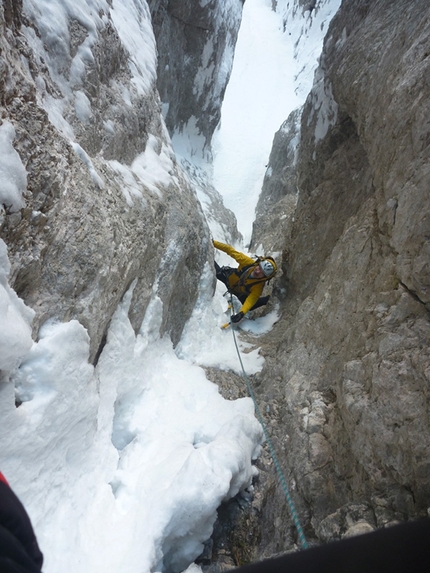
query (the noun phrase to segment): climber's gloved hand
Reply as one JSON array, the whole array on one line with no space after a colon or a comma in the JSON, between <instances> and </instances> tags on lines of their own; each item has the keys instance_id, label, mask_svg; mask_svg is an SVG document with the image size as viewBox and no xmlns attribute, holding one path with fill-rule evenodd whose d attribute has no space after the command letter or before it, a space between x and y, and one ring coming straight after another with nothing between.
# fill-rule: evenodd
<instances>
[{"instance_id":1,"label":"climber's gloved hand","mask_svg":"<svg viewBox=\"0 0 430 573\"><path fill-rule=\"evenodd\" d=\"M236 323L240 322L243 318L244 317L244 313L242 312L240 312L231 316L231 321L232 323Z\"/></svg>"}]
</instances>

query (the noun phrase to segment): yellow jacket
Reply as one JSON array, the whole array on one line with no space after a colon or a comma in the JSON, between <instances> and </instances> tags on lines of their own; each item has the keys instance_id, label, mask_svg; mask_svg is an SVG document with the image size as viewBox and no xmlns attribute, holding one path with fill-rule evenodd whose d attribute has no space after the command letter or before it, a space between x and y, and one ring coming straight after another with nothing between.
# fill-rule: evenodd
<instances>
[{"instance_id":1,"label":"yellow jacket","mask_svg":"<svg viewBox=\"0 0 430 573\"><path fill-rule=\"evenodd\" d=\"M240 271L247 266L251 265L255 266L257 264L254 259L236 250L231 246L214 240L213 244L215 248L224 252L236 260L239 265L238 269L238 273L234 272L228 277L229 289L232 293L240 297L247 296L240 310L245 314L251 309L261 296L264 288L265 281L260 279L247 278L238 285L242 273ZM252 273L253 268L249 268L248 276Z\"/></svg>"}]
</instances>

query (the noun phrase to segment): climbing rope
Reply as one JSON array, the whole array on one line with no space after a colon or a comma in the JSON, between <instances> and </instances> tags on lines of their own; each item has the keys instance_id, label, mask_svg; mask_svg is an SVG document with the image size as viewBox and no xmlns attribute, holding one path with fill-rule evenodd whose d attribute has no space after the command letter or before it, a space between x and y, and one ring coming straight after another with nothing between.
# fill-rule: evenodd
<instances>
[{"instance_id":1,"label":"climbing rope","mask_svg":"<svg viewBox=\"0 0 430 573\"><path fill-rule=\"evenodd\" d=\"M234 329L233 324L232 325L232 330L234 342L242 370L243 376L246 382L249 393L253 401L257 417L263 429L264 435L277 472L279 477L280 483L284 491L294 524L296 528L301 546L304 549L308 548L308 544L297 513L295 505L290 494L288 486L280 465L272 443L255 397L251 384L244 368ZM233 306L233 302L231 299L229 305L230 313Z\"/></svg>"}]
</instances>

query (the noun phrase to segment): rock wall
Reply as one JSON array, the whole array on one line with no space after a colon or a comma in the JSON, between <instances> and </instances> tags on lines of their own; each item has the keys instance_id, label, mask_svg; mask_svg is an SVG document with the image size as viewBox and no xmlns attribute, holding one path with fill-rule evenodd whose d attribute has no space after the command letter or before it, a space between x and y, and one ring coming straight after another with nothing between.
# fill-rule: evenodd
<instances>
[{"instance_id":1,"label":"rock wall","mask_svg":"<svg viewBox=\"0 0 430 573\"><path fill-rule=\"evenodd\" d=\"M214 131L220 120L221 104L231 71L233 56L242 14L243 0L225 0L221 2L214 0L151 0L149 4L152 16L158 51L157 85L163 105L163 114L170 134L187 132L194 138L192 153L203 153L207 158L211 158L210 142Z\"/></svg>"},{"instance_id":2,"label":"rock wall","mask_svg":"<svg viewBox=\"0 0 430 573\"><path fill-rule=\"evenodd\" d=\"M277 253L283 250L285 243L285 230L290 227L292 217L296 209L298 190L296 176L296 163L300 129L301 109L296 109L282 125L275 135L272 148L263 182L262 190L256 208L256 216L253 226L253 232L250 247L251 251L259 251L258 241L264 241L264 246L270 248L270 252Z\"/></svg>"},{"instance_id":3,"label":"rock wall","mask_svg":"<svg viewBox=\"0 0 430 573\"><path fill-rule=\"evenodd\" d=\"M308 537L323 541L382 527L396 521L426 515L430 502L430 434L429 430L430 334L430 253L429 88L430 58L428 39L430 31L430 8L420 2L379 0L344 0L328 31L314 85L302 112L299 152L295 165L288 144L297 135L292 132L278 136L270 161L274 171L267 183L258 209L281 214L287 197L294 193L291 170L295 170L298 199L293 215L275 223L284 235L280 288L287 293L279 322L263 346L266 368L255 381L263 411L270 412L270 428ZM261 540L257 553L260 557L282 551L296 543L284 495L270 471L262 514ZM266 252L278 248L279 238L266 228L254 227L253 244L263 244ZM282 194L278 184L272 190L272 177L286 185ZM287 163L277 166L277 158L284 156Z\"/></svg>"},{"instance_id":4,"label":"rock wall","mask_svg":"<svg viewBox=\"0 0 430 573\"><path fill-rule=\"evenodd\" d=\"M156 85L155 41L152 32L150 14L145 1L134 3L145 59L136 60L121 32L120 12L102 0L97 3L93 21L74 13L68 3L60 8L67 24L57 37L47 29L36 2L25 2L25 12L21 3L4 0L0 7L0 45L1 71L0 94L2 129L6 130L26 172L23 210L6 204L1 207L0 236L6 242L12 266L11 285L26 304L35 310L34 336L45 319L53 318L66 321L76 317L88 330L91 338L91 354L94 361L103 346L104 336L112 314L131 283L137 280L130 314L134 327L139 327L152 292L156 292L164 302L162 332L169 332L175 344L195 303L200 274L210 249L209 234L193 187L176 160L161 113L161 104Z\"/></svg>"}]
</instances>

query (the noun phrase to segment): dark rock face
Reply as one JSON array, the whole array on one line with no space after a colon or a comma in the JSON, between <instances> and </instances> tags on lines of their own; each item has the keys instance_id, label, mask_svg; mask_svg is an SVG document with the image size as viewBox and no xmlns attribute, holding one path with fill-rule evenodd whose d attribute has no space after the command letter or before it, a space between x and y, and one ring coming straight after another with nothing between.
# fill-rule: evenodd
<instances>
[{"instance_id":1,"label":"dark rock face","mask_svg":"<svg viewBox=\"0 0 430 573\"><path fill-rule=\"evenodd\" d=\"M7 25L16 32L18 31L21 25L22 4L22 0L3 0L4 18Z\"/></svg>"},{"instance_id":2,"label":"dark rock face","mask_svg":"<svg viewBox=\"0 0 430 573\"><path fill-rule=\"evenodd\" d=\"M155 0L149 3L158 50L157 87L165 109L163 114L170 134L181 131L190 123L191 130L203 136L204 143L201 151L210 154L210 140L219 120L222 100L230 74L236 41L241 19L243 4L241 0L226 0L222 2L211 0L204 2L197 0Z\"/></svg>"},{"instance_id":3,"label":"dark rock face","mask_svg":"<svg viewBox=\"0 0 430 573\"><path fill-rule=\"evenodd\" d=\"M271 427L308 536L324 541L381 527L391 522L425 515L430 504L430 439L429 424L430 320L429 313L430 263L430 177L429 166L430 58L427 41L430 33L430 8L417 1L344 1L329 30L313 88L302 112L299 154L295 166L288 156L288 142L295 133L278 140L282 148L273 150L272 157L286 156L287 165L281 165L272 176L282 181L283 174L295 169L299 198L293 216L284 220L283 275L279 282L288 295L282 307L282 316L263 351L268 361L262 375L266 384L258 389L261 400L279 408ZM289 514L280 487L266 494L260 553L272 554L292 544ZM267 228L254 227L253 244L264 244L266 252L277 247L278 239ZM275 186L272 195L260 199L271 210L282 212L284 199ZM285 519L272 528L280 510ZM292 187L285 178L285 197ZM265 188L270 195L268 180Z\"/></svg>"}]
</instances>

